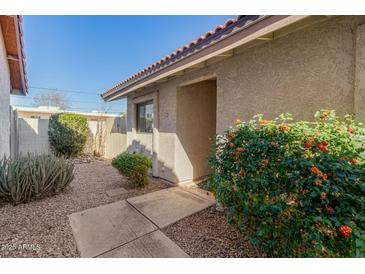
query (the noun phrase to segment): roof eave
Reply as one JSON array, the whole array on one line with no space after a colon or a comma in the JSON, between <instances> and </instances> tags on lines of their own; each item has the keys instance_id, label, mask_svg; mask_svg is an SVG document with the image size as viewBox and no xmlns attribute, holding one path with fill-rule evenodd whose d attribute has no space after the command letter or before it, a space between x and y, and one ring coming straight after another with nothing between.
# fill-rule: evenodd
<instances>
[{"instance_id":1,"label":"roof eave","mask_svg":"<svg viewBox=\"0 0 365 274\"><path fill-rule=\"evenodd\" d=\"M309 16L274 16L263 16L260 20L254 21L248 27L240 29L240 30L210 45L199 51L195 52L188 56L170 64L159 70L150 74L145 77L130 84L124 87L116 88L114 91L101 94L102 99L106 102L124 98L130 93L163 78L167 77L178 72L205 61L211 58L249 42L283 27L292 24Z\"/></svg>"},{"instance_id":2,"label":"roof eave","mask_svg":"<svg viewBox=\"0 0 365 274\"><path fill-rule=\"evenodd\" d=\"M14 16L14 19L16 27L16 31L18 50L18 59L20 70L22 85L22 89L20 90L21 94L25 96L28 92L28 91L25 68L25 62L24 64L25 57L23 51L23 41L22 32L21 17L19 16Z\"/></svg>"}]
</instances>

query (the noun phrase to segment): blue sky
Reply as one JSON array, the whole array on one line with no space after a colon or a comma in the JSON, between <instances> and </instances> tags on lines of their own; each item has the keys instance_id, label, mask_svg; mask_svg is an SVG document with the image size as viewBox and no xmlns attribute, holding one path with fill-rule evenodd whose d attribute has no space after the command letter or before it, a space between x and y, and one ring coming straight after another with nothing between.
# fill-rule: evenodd
<instances>
[{"instance_id":1,"label":"blue sky","mask_svg":"<svg viewBox=\"0 0 365 274\"><path fill-rule=\"evenodd\" d=\"M72 110L85 112L104 108L111 112L124 112L126 107L125 99L110 103L103 104L99 94L112 86L165 56L209 30L214 29L216 25L224 23L230 16L23 16L23 25L28 81L29 87L43 87L62 90L79 91L83 93L65 92L71 103ZM30 106L34 105L33 97L45 91L40 89L30 88L27 97L12 96L12 105Z\"/></svg>"}]
</instances>

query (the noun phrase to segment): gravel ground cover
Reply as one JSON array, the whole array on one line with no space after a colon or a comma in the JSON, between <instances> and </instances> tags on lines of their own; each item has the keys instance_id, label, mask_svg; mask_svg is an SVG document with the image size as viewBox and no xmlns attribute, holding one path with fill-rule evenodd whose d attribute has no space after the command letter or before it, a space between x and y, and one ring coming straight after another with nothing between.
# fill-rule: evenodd
<instances>
[{"instance_id":1,"label":"gravel ground cover","mask_svg":"<svg viewBox=\"0 0 365 274\"><path fill-rule=\"evenodd\" d=\"M258 250L250 246L247 241L243 240L245 235L235 230L228 225L223 213L208 208L202 211L181 220L163 229L163 232L178 245L189 255L192 257L205 258L214 258L212 257L224 258L265 257Z\"/></svg>"},{"instance_id":2,"label":"gravel ground cover","mask_svg":"<svg viewBox=\"0 0 365 274\"><path fill-rule=\"evenodd\" d=\"M168 187L164 182L156 179L152 179L150 185L143 189L135 189L130 186L126 178L119 174L118 171L111 166L110 161L102 160L93 160L89 163L83 163L75 164L75 178L71 184L62 192L57 195L15 206L0 200L0 257L77 257L79 256L69 223L68 216L69 214L135 196L162 189ZM123 187L128 190L128 193L114 197L110 197L106 195L105 190Z\"/></svg>"}]
</instances>

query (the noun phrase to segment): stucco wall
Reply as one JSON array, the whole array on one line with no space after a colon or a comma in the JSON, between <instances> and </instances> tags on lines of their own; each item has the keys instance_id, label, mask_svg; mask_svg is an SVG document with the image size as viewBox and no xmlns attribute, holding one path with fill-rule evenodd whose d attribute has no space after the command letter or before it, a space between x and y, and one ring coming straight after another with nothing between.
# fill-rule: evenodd
<instances>
[{"instance_id":1,"label":"stucco wall","mask_svg":"<svg viewBox=\"0 0 365 274\"><path fill-rule=\"evenodd\" d=\"M10 81L10 76L5 47L2 33L0 27L0 158L4 155L9 155L10 151L10 107L9 109L10 101L10 88L11 90Z\"/></svg>"},{"instance_id":2,"label":"stucco wall","mask_svg":"<svg viewBox=\"0 0 365 274\"><path fill-rule=\"evenodd\" d=\"M364 92L365 86L363 79L364 65L364 44L361 39L363 32L357 27L365 22L365 16L340 16L305 28L286 36L246 50L227 59L156 85L153 89L143 91L146 93L158 90L159 94L159 134L158 141L159 176L174 182L181 181L178 170L181 163L177 160L181 152L176 129L177 109L177 92L178 88L194 81L200 81L215 77L217 81L217 133L224 131L238 118L242 120L247 120L257 113L262 113L268 118L272 118L282 113L289 112L293 114L295 119L312 119L315 111L324 108L334 108L340 114L358 112L359 115L365 108ZM128 97L128 112L131 107L131 100L142 93L138 93ZM135 119L131 111L128 119ZM358 86L355 94L355 81ZM130 135L130 143L134 137Z\"/></svg>"},{"instance_id":3,"label":"stucco wall","mask_svg":"<svg viewBox=\"0 0 365 274\"><path fill-rule=\"evenodd\" d=\"M18 118L18 151L20 155L27 155L27 153L34 153L36 154L49 153L50 149L48 141L48 124L49 120L47 119L22 118Z\"/></svg>"},{"instance_id":4,"label":"stucco wall","mask_svg":"<svg viewBox=\"0 0 365 274\"><path fill-rule=\"evenodd\" d=\"M363 17L338 17L333 19L288 35L281 39L275 40L262 46L250 49L241 55L221 63L218 70L218 123L217 128L219 133L228 128L236 118L247 120L257 113L263 113L268 119L285 112L292 113L296 119L312 119L315 111L324 108L334 108L339 114L350 113L354 112L355 42L355 32L358 21L365 21Z\"/></svg>"},{"instance_id":5,"label":"stucco wall","mask_svg":"<svg viewBox=\"0 0 365 274\"><path fill-rule=\"evenodd\" d=\"M126 141L125 126L122 124L125 123L125 119L120 117L101 117L102 120L98 121L88 120L89 132L89 136L83 153L92 153L96 152L105 157L111 158L125 151L126 151ZM28 153L34 153L38 154L51 152L48 140L48 129L49 119L26 118L20 117L17 121L17 133L14 139L17 144L17 150L19 154L24 155Z\"/></svg>"},{"instance_id":6,"label":"stucco wall","mask_svg":"<svg viewBox=\"0 0 365 274\"><path fill-rule=\"evenodd\" d=\"M357 27L356 34L356 56L355 79L355 84L354 105L354 109L356 116L358 120L365 121L365 23Z\"/></svg>"},{"instance_id":7,"label":"stucco wall","mask_svg":"<svg viewBox=\"0 0 365 274\"><path fill-rule=\"evenodd\" d=\"M212 143L210 140L214 137L216 130L216 81L205 81L179 88L177 92L177 120L176 124L177 128L176 132L177 140L175 147L176 174L181 181L201 179L204 176L208 175L210 170L208 165L207 158L210 152Z\"/></svg>"}]
</instances>

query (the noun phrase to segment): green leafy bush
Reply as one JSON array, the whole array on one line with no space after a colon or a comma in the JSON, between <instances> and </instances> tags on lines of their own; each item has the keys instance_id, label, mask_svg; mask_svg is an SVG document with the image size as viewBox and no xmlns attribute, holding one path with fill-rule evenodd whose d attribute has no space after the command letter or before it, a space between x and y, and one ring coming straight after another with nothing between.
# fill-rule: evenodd
<instances>
[{"instance_id":1,"label":"green leafy bush","mask_svg":"<svg viewBox=\"0 0 365 274\"><path fill-rule=\"evenodd\" d=\"M129 178L132 184L138 187L145 187L148 183L148 179L147 175L148 171L152 166L152 163L150 159L144 155L140 154L135 154L123 153L113 158L112 162L112 166L116 168L122 174Z\"/></svg>"},{"instance_id":2,"label":"green leafy bush","mask_svg":"<svg viewBox=\"0 0 365 274\"><path fill-rule=\"evenodd\" d=\"M57 155L63 155L68 157L73 156L80 154L83 150L85 146L87 139L89 130L86 117L82 115L78 114L70 113L60 113L51 115L49 122L49 127L48 132L49 138L49 142L52 149Z\"/></svg>"},{"instance_id":3,"label":"green leafy bush","mask_svg":"<svg viewBox=\"0 0 365 274\"><path fill-rule=\"evenodd\" d=\"M0 160L0 197L6 199L13 201L15 203L27 202L33 198L39 198L45 195L58 193L64 189L73 179L74 165L71 161L61 157L57 157L53 155L33 155L29 154L27 157L23 157L15 160L5 157Z\"/></svg>"},{"instance_id":4,"label":"green leafy bush","mask_svg":"<svg viewBox=\"0 0 365 274\"><path fill-rule=\"evenodd\" d=\"M364 158L365 130L362 124L354 122L351 116L347 115L340 121L333 111L324 110L316 113L314 122L301 121L288 124L291 115L282 115L272 121L263 120L262 115L257 115L248 123L237 121L236 125L218 137L214 155L209 160L215 172L210 179L218 200L225 206L228 219L232 224L245 231L251 244L258 246L269 256L302 257L350 257L354 256L361 257L365 255L365 169Z\"/></svg>"}]
</instances>

